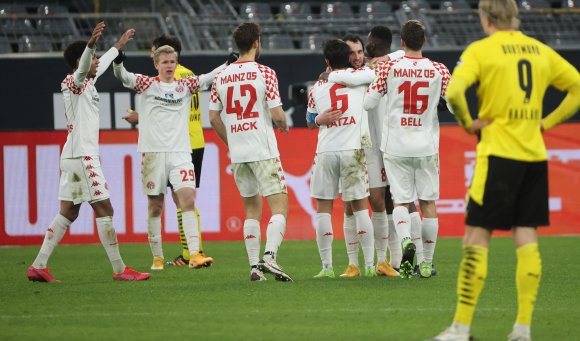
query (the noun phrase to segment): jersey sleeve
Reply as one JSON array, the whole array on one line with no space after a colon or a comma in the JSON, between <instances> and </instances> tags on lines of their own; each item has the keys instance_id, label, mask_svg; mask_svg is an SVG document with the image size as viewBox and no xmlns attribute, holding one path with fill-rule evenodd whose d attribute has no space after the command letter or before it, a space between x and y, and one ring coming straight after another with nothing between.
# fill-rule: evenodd
<instances>
[{"instance_id":1,"label":"jersey sleeve","mask_svg":"<svg viewBox=\"0 0 580 341\"><path fill-rule=\"evenodd\" d=\"M477 59L475 51L476 47L472 44L463 52L453 72L453 77L461 78L467 83L468 87L475 83L480 77L480 67L479 62Z\"/></svg>"},{"instance_id":2,"label":"jersey sleeve","mask_svg":"<svg viewBox=\"0 0 580 341\"><path fill-rule=\"evenodd\" d=\"M318 113L318 110L315 103L314 98L314 87L312 87L309 92L307 106L307 112L314 113Z\"/></svg>"},{"instance_id":3,"label":"jersey sleeve","mask_svg":"<svg viewBox=\"0 0 580 341\"><path fill-rule=\"evenodd\" d=\"M405 53L404 50L399 50L392 52L388 54L389 59L392 60L399 59L403 57L404 57Z\"/></svg>"},{"instance_id":4,"label":"jersey sleeve","mask_svg":"<svg viewBox=\"0 0 580 341\"><path fill-rule=\"evenodd\" d=\"M269 109L274 108L282 105L282 104L279 92L278 83L276 72L272 69L266 66L259 64L259 68L260 72L264 79L266 87L266 99Z\"/></svg>"},{"instance_id":5,"label":"jersey sleeve","mask_svg":"<svg viewBox=\"0 0 580 341\"><path fill-rule=\"evenodd\" d=\"M221 99L218 92L217 91L217 77L215 77L211 88L210 98L209 105L209 109L212 110L220 111L223 109L223 105L221 101Z\"/></svg>"},{"instance_id":6,"label":"jersey sleeve","mask_svg":"<svg viewBox=\"0 0 580 341\"><path fill-rule=\"evenodd\" d=\"M105 72L116 57L118 56L119 52L116 47L111 47L108 51L99 58L99 65L98 63L95 79L96 80Z\"/></svg>"},{"instance_id":7,"label":"jersey sleeve","mask_svg":"<svg viewBox=\"0 0 580 341\"><path fill-rule=\"evenodd\" d=\"M210 72L206 74L203 74L199 76L199 88L204 89L206 89L210 87L213 83L214 78L223 70L228 66L226 64L222 64Z\"/></svg>"},{"instance_id":8,"label":"jersey sleeve","mask_svg":"<svg viewBox=\"0 0 580 341\"><path fill-rule=\"evenodd\" d=\"M368 85L374 80L375 74L374 70L367 68L361 69L353 69L334 71L329 74L328 79L329 82L336 83L350 87L353 87L363 85Z\"/></svg>"},{"instance_id":9,"label":"jersey sleeve","mask_svg":"<svg viewBox=\"0 0 580 341\"><path fill-rule=\"evenodd\" d=\"M380 63L375 70L375 78L369 86L367 90L367 95L364 100L364 109L369 110L375 108L378 104L381 97L387 93L387 81L390 70L395 63L395 61L391 61L384 63Z\"/></svg>"},{"instance_id":10,"label":"jersey sleeve","mask_svg":"<svg viewBox=\"0 0 580 341\"><path fill-rule=\"evenodd\" d=\"M73 85L78 88L82 87L85 80L90 69L93 56L95 52L95 48L90 48L87 46L83 52L79 61L78 67L73 73Z\"/></svg>"},{"instance_id":11,"label":"jersey sleeve","mask_svg":"<svg viewBox=\"0 0 580 341\"><path fill-rule=\"evenodd\" d=\"M140 94L147 90L151 85L156 78L129 72L124 68L123 63L120 64L114 64L114 73L115 77L121 81L125 87L133 90Z\"/></svg>"},{"instance_id":12,"label":"jersey sleeve","mask_svg":"<svg viewBox=\"0 0 580 341\"><path fill-rule=\"evenodd\" d=\"M561 91L566 91L572 87L578 84L580 80L580 75L577 69L571 64L556 52L550 48L548 48L550 52L549 53L551 72L550 74L552 79L549 84Z\"/></svg>"},{"instance_id":13,"label":"jersey sleeve","mask_svg":"<svg viewBox=\"0 0 580 341\"><path fill-rule=\"evenodd\" d=\"M187 76L189 77L182 78L180 81L187 87L191 94L197 93L199 91L200 85L200 81L198 76Z\"/></svg>"},{"instance_id":14,"label":"jersey sleeve","mask_svg":"<svg viewBox=\"0 0 580 341\"><path fill-rule=\"evenodd\" d=\"M441 94L440 95L445 98L447 86L449 82L450 78L450 73L447 67L443 64L436 62L432 62L436 70L441 74L442 78Z\"/></svg>"}]
</instances>

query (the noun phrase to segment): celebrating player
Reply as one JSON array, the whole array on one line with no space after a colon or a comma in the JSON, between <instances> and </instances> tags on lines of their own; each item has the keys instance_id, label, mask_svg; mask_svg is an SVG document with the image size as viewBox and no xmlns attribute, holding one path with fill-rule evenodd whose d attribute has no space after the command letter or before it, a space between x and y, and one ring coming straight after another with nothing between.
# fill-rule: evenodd
<instances>
[{"instance_id":1,"label":"celebrating player","mask_svg":"<svg viewBox=\"0 0 580 341\"><path fill-rule=\"evenodd\" d=\"M105 22L99 22L94 29L88 42L80 40L67 46L64 55L66 61L73 71L61 83L67 120L68 136L61 154L61 173L59 189L60 210L47 230L42 246L34 262L28 269L27 275L30 281L49 282L58 282L49 271L47 263L54 249L59 243L72 223L78 216L81 204L86 201L91 205L96 216L96 222L99 237L113 268L113 279L131 281L146 280L151 276L147 273L140 273L125 265L120 255L116 233L112 223L113 210L109 198L109 193L100 164L99 153L99 119L98 94L95 85L96 81L107 69L120 50L134 35L134 29L127 30L115 45L98 60L95 55L96 44L105 28Z\"/></svg>"},{"instance_id":2,"label":"celebrating player","mask_svg":"<svg viewBox=\"0 0 580 341\"><path fill-rule=\"evenodd\" d=\"M431 277L432 259L436 242L438 223L435 205L435 200L439 198L438 126L434 123L437 119L437 108L440 97L444 95L450 73L444 65L422 57L421 49L426 39L424 26L418 21L410 20L401 27L401 37L405 53L404 57L380 65L376 71L377 76L369 88L369 94L365 99L365 109L375 108L379 103L381 96L387 95L387 116L384 122L381 145L386 172L389 179L395 206L393 213L395 225L403 250L403 257L399 272L402 278L411 278L413 271L413 264L416 247L411 239L409 207L418 198L423 216L422 226L423 234L432 242L424 244L424 260L420 265L421 277Z\"/></svg>"},{"instance_id":3,"label":"celebrating player","mask_svg":"<svg viewBox=\"0 0 580 341\"><path fill-rule=\"evenodd\" d=\"M178 61L177 53L171 46L163 45L153 52L154 65L158 72L157 78L128 72L124 67L121 59L115 61L114 69L116 77L121 80L124 86L142 94L142 111L139 116L139 130L138 151L142 153L142 183L144 192L148 197L148 225L149 241L153 256L152 270L163 270L164 260L162 248L161 219L166 185L170 183L177 198L178 206L182 211L183 230L186 237L190 254L189 267L197 269L212 263L213 259L204 255L200 249L198 224L195 212L195 174L190 154L191 148L188 137L188 128L189 110L193 94L197 93L200 87L211 83L220 68L218 67L209 74L197 76L190 76L177 80L174 76Z\"/></svg>"},{"instance_id":4,"label":"celebrating player","mask_svg":"<svg viewBox=\"0 0 580 341\"><path fill-rule=\"evenodd\" d=\"M319 115L314 118L314 122L319 128L318 141L312 174L310 189L311 195L317 201L317 212L316 227L317 243L322 262L322 270L315 277L335 277L332 264L332 250L333 232L331 218L333 200L339 196L339 181L342 186L342 198L346 205L351 205L356 223L358 237L362 246L365 262L365 276L375 276L374 259L374 240L371 221L367 210L368 180L364 148L370 146L370 139L367 114L362 108L363 101L366 89L364 85L351 88L324 80L319 80L311 89L308 102L308 112L315 115L331 108L339 111L340 118L335 121L332 112ZM327 64L332 71L357 72L349 67L350 48L344 41L335 39L325 42L323 52ZM368 82L375 76L370 72ZM333 119L326 119L329 115Z\"/></svg>"},{"instance_id":5,"label":"celebrating player","mask_svg":"<svg viewBox=\"0 0 580 341\"><path fill-rule=\"evenodd\" d=\"M250 280L255 281L265 280L263 272L272 273L279 281L292 281L277 263L276 254L284 236L288 209L288 200L287 189L272 124L273 119L280 131L288 134L288 128L279 93L276 72L268 67L255 62L260 53L260 27L254 23L247 22L239 25L233 32L233 37L240 53L240 58L221 72L214 80L210 100L210 121L219 136L229 148L234 178L243 200L246 217L244 224L244 238L250 265ZM265 196L272 213L267 229L267 240L263 260L259 261L261 233L260 226L262 211L262 200L261 196ZM225 104L224 120L219 116Z\"/></svg>"},{"instance_id":6,"label":"celebrating player","mask_svg":"<svg viewBox=\"0 0 580 341\"><path fill-rule=\"evenodd\" d=\"M580 75L576 68L547 46L517 30L517 3L512 0L481 0L479 4L479 14L482 27L488 37L473 43L464 51L454 72L447 92L448 100L459 123L468 133L481 136L477 145L475 173L469 190L466 217L466 230L463 242L463 258L460 264L457 285L457 305L452 325L432 340L470 340L470 328L477 303L487 276L488 250L493 230L511 230L515 244L517 258L516 279L518 310L516 320L508 340L531 341L531 322L542 271L542 267L537 238L537 226L549 225L548 181L547 154L541 132L551 128L575 114L580 107ZM545 92L550 85L568 93L560 105L542 120L542 104ZM477 119L472 121L464 93L472 84L478 84L479 110Z\"/></svg>"}]
</instances>

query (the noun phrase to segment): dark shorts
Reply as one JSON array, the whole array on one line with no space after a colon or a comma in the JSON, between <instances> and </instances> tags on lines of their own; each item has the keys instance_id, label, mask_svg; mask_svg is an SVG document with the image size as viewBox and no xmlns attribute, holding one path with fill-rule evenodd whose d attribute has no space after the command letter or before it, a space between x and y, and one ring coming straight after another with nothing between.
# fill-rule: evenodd
<instances>
[{"instance_id":1,"label":"dark shorts","mask_svg":"<svg viewBox=\"0 0 580 341\"><path fill-rule=\"evenodd\" d=\"M200 188L200 183L202 168L203 158L204 152L204 148L198 148L200 149L196 149L192 150L191 156L195 174L196 188ZM167 186L173 188L171 184L168 182Z\"/></svg>"},{"instance_id":2,"label":"dark shorts","mask_svg":"<svg viewBox=\"0 0 580 341\"><path fill-rule=\"evenodd\" d=\"M549 225L548 161L532 162L526 162L490 156L477 159L475 172L466 212L466 224L490 229L509 230L518 226L531 227ZM480 198L483 190L482 206L473 198L479 194Z\"/></svg>"}]
</instances>

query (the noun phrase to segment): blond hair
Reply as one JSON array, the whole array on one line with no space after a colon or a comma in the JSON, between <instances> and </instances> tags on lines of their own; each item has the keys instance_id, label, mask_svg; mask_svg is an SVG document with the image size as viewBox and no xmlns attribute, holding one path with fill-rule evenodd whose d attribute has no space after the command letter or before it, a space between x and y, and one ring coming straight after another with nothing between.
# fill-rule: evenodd
<instances>
[{"instance_id":1,"label":"blond hair","mask_svg":"<svg viewBox=\"0 0 580 341\"><path fill-rule=\"evenodd\" d=\"M168 45L164 45L159 47L153 51L153 59L155 63L158 63L159 61L159 56L164 53L167 54L175 53L177 57L177 54L174 48Z\"/></svg>"},{"instance_id":2,"label":"blond hair","mask_svg":"<svg viewBox=\"0 0 580 341\"><path fill-rule=\"evenodd\" d=\"M513 0L479 0L479 13L487 17L492 25L499 29L517 29L519 25L518 14L518 8L516 2Z\"/></svg>"}]
</instances>

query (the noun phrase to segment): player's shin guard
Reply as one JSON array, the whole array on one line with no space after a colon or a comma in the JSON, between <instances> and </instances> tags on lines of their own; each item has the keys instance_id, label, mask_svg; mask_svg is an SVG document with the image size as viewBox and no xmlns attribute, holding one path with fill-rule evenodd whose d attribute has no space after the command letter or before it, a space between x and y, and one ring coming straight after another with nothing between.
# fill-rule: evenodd
<instances>
[{"instance_id":1,"label":"player's shin guard","mask_svg":"<svg viewBox=\"0 0 580 341\"><path fill-rule=\"evenodd\" d=\"M410 218L410 233L412 242L416 245L416 250L415 255L417 259L417 264L423 263L424 259L424 252L422 236L422 227L421 218L419 212L414 212L409 214Z\"/></svg>"},{"instance_id":2,"label":"player's shin guard","mask_svg":"<svg viewBox=\"0 0 580 341\"><path fill-rule=\"evenodd\" d=\"M101 242L105 250L113 268L113 272L116 274L121 274L125 269L125 265L120 254L116 232L113 226L112 216L108 216L106 217L102 217L96 218L96 222L98 234Z\"/></svg>"},{"instance_id":3,"label":"player's shin guard","mask_svg":"<svg viewBox=\"0 0 580 341\"><path fill-rule=\"evenodd\" d=\"M355 220L354 215L348 216L344 213L344 220L343 224L344 232L344 237L349 263L354 265L359 266L358 256L359 248L359 241L357 237L356 224Z\"/></svg>"},{"instance_id":4,"label":"player's shin guard","mask_svg":"<svg viewBox=\"0 0 580 341\"><path fill-rule=\"evenodd\" d=\"M423 250L424 260L429 263L432 263L437 240L438 230L438 218L424 218L422 224L422 230Z\"/></svg>"},{"instance_id":5,"label":"player's shin guard","mask_svg":"<svg viewBox=\"0 0 580 341\"><path fill-rule=\"evenodd\" d=\"M162 248L161 221L161 217L149 217L147 221L148 229L148 237L151 250L154 257L164 258Z\"/></svg>"},{"instance_id":6,"label":"player's shin guard","mask_svg":"<svg viewBox=\"0 0 580 341\"><path fill-rule=\"evenodd\" d=\"M397 233L392 215L388 215L389 233L389 251L390 257L389 261L393 268L399 269L402 258L402 249L401 245L400 240Z\"/></svg>"},{"instance_id":7,"label":"player's shin guard","mask_svg":"<svg viewBox=\"0 0 580 341\"><path fill-rule=\"evenodd\" d=\"M261 236L260 225L259 221L252 219L246 219L244 222L243 232L245 245L248 256L250 266L257 266L259 261Z\"/></svg>"},{"instance_id":8,"label":"player's shin guard","mask_svg":"<svg viewBox=\"0 0 580 341\"><path fill-rule=\"evenodd\" d=\"M374 266L374 233L372 229L372 223L367 210L365 210L354 212L355 220L356 220L357 232L362 248L365 261L365 267Z\"/></svg>"},{"instance_id":9,"label":"player's shin guard","mask_svg":"<svg viewBox=\"0 0 580 341\"><path fill-rule=\"evenodd\" d=\"M38 269L43 269L47 267L48 260L55 248L59 243L62 239L67 230L70 226L72 222L63 216L59 214L57 214L48 228L42 245L38 255L32 265L34 267Z\"/></svg>"},{"instance_id":10,"label":"player's shin guard","mask_svg":"<svg viewBox=\"0 0 580 341\"><path fill-rule=\"evenodd\" d=\"M187 247L191 254L200 251L199 234L197 223L197 219L194 211L185 211L187 212L182 212L183 228L187 241Z\"/></svg>"},{"instance_id":11,"label":"player's shin guard","mask_svg":"<svg viewBox=\"0 0 580 341\"><path fill-rule=\"evenodd\" d=\"M454 318L454 322L461 323L470 327L478 300L484 286L487 273L488 253L488 249L477 245L470 246L464 246L464 251L458 275L457 288L458 301Z\"/></svg>"},{"instance_id":12,"label":"player's shin guard","mask_svg":"<svg viewBox=\"0 0 580 341\"><path fill-rule=\"evenodd\" d=\"M323 269L327 269L332 268L332 252L333 232L331 219L331 215L327 213L318 213L316 217L316 239L318 248L322 263Z\"/></svg>"},{"instance_id":13,"label":"player's shin guard","mask_svg":"<svg viewBox=\"0 0 580 341\"><path fill-rule=\"evenodd\" d=\"M182 255L184 259L189 260L189 252L187 243L187 239L184 232L183 228L182 211L182 210L178 208L177 211L178 231L179 231L180 241L182 249Z\"/></svg>"},{"instance_id":14,"label":"player's shin guard","mask_svg":"<svg viewBox=\"0 0 580 341\"><path fill-rule=\"evenodd\" d=\"M286 218L281 214L274 214L270 219L267 229L267 239L266 243L265 252L272 252L276 254L280 246L284 236L286 228Z\"/></svg>"},{"instance_id":15,"label":"player's shin guard","mask_svg":"<svg viewBox=\"0 0 580 341\"><path fill-rule=\"evenodd\" d=\"M377 263L381 263L386 259L386 255L388 244L389 235L388 222L386 211L380 212L372 212L372 216L371 218L374 234L374 242L377 255Z\"/></svg>"},{"instance_id":16,"label":"player's shin guard","mask_svg":"<svg viewBox=\"0 0 580 341\"><path fill-rule=\"evenodd\" d=\"M516 251L517 257L516 280L516 284L518 296L518 312L516 320L516 324L530 325L541 277L542 267L541 259L537 243L532 243L519 247Z\"/></svg>"}]
</instances>

